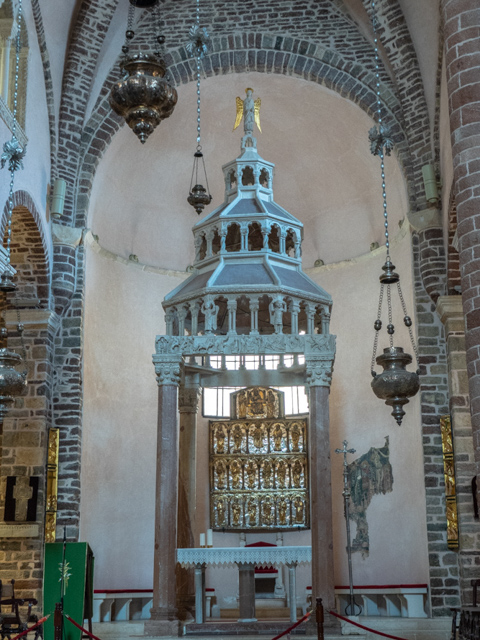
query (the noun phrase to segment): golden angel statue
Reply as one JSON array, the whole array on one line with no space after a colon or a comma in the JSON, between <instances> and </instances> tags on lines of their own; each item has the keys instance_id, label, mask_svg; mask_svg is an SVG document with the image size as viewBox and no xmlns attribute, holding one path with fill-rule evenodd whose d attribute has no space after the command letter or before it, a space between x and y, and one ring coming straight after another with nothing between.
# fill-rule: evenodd
<instances>
[{"instance_id":1,"label":"golden angel statue","mask_svg":"<svg viewBox=\"0 0 480 640\"><path fill-rule=\"evenodd\" d=\"M261 133L260 118L260 113L261 99L259 98L254 100L252 96L254 90L248 87L246 90L246 97L243 101L240 97L236 97L236 119L233 131L238 127L243 117L244 119L244 131L245 135L252 135L255 122Z\"/></svg>"}]
</instances>

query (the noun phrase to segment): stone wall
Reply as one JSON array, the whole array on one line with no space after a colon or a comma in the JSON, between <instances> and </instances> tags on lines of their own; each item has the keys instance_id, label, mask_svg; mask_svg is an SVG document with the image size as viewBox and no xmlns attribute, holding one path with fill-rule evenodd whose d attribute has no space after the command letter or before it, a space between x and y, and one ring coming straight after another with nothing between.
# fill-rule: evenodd
<instances>
[{"instance_id":1,"label":"stone wall","mask_svg":"<svg viewBox=\"0 0 480 640\"><path fill-rule=\"evenodd\" d=\"M458 562L462 605L467 606L472 603L472 595L471 580L478 577L478 551L480 540L480 522L474 516L474 510L472 490L472 481L475 475L475 463L469 406L467 369L465 347L465 327L461 297L457 295L438 298L437 311L445 327L448 355L450 406L455 462L455 467L459 541ZM446 579L443 586L447 586Z\"/></svg>"}]
</instances>

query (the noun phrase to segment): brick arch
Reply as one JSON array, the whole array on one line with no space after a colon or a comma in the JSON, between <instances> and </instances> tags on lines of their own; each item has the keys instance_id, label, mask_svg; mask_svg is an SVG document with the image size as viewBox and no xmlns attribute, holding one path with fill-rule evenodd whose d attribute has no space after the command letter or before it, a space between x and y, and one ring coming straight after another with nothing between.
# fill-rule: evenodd
<instances>
[{"instance_id":1,"label":"brick arch","mask_svg":"<svg viewBox=\"0 0 480 640\"><path fill-rule=\"evenodd\" d=\"M346 60L340 61L337 54L335 64L329 61L332 53L320 47L314 47L322 59L306 55L308 48L303 40L290 39L284 43L284 50L242 48L209 54L202 60L204 75L208 77L252 71L279 74L306 80L325 86L351 101L373 117L376 109L375 76L367 69L359 70L358 65ZM111 85L119 79L116 66L108 76L101 93L102 99L98 102L94 113L84 129L82 157L78 182L77 207L75 225L83 227L86 223L89 197L97 165L114 135L124 123L112 110L108 103L108 95ZM389 85L381 85L382 94L386 99L386 107L395 139L399 160L405 173L411 206L414 206L415 194L413 190L412 165L401 116L401 105ZM195 81L195 68L193 59L175 62L183 56L183 49L170 53L166 58L170 75L175 86ZM213 39L213 49L228 45L224 38ZM253 34L245 34L239 38L246 46L251 39ZM262 35L258 34L255 41L261 42ZM366 145L368 141L365 131Z\"/></svg>"},{"instance_id":2,"label":"brick arch","mask_svg":"<svg viewBox=\"0 0 480 640\"><path fill-rule=\"evenodd\" d=\"M11 263L17 274L14 280L17 286L15 297L23 300L22 306L49 308L49 266L48 251L43 232L43 227L39 222L39 213L30 197L26 192L20 191L14 194L12 218L11 245ZM1 229L4 245L6 247L8 207L5 207L1 221Z\"/></svg>"},{"instance_id":3,"label":"brick arch","mask_svg":"<svg viewBox=\"0 0 480 640\"><path fill-rule=\"evenodd\" d=\"M378 37L389 63L395 74L395 83L398 97L401 102L406 126L407 137L414 170L412 174L416 196L412 209L420 210L426 207L421 167L433 160L433 156L430 144L430 121L424 91L423 82L416 53L402 9L398 0L383 0L376 3L376 11L378 19ZM361 0L369 16L371 11L371 0Z\"/></svg>"},{"instance_id":4,"label":"brick arch","mask_svg":"<svg viewBox=\"0 0 480 640\"><path fill-rule=\"evenodd\" d=\"M28 192L22 190L14 191L13 198L13 209L22 207L28 210L36 225L41 240L41 244L45 259L46 264L51 265L51 243L45 232L45 228L42 221L42 217L35 203ZM6 202L4 206L2 215L0 221L0 233L3 238L7 221L8 213L8 202Z\"/></svg>"}]
</instances>

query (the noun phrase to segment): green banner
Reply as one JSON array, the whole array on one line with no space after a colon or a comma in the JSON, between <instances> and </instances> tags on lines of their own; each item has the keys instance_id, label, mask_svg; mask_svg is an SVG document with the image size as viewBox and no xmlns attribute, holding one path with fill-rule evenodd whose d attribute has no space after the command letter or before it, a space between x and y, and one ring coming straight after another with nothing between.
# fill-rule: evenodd
<instances>
[{"instance_id":1,"label":"green banner","mask_svg":"<svg viewBox=\"0 0 480 640\"><path fill-rule=\"evenodd\" d=\"M91 610L91 603L93 596L93 556L87 543L66 543L65 556L66 575L64 595L64 612L79 624L84 627L84 618ZM55 604L61 601L61 583L63 551L63 542L45 544L44 595L44 615L52 614L44 625L44 640L54 640L54 616ZM81 640L82 632L64 618L64 629L63 640Z\"/></svg>"}]
</instances>

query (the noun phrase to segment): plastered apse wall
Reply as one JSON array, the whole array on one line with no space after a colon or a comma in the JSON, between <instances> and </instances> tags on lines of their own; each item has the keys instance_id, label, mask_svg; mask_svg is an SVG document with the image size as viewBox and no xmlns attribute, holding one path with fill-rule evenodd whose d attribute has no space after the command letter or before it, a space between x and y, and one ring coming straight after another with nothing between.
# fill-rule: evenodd
<instances>
[{"instance_id":1,"label":"plastered apse wall","mask_svg":"<svg viewBox=\"0 0 480 640\"><path fill-rule=\"evenodd\" d=\"M276 164L274 186L275 200L305 223L304 265L309 275L334 297L331 330L337 337L337 351L331 395L331 452L346 438L360 455L384 444L384 437L390 435L390 456L394 476L393 493L374 497L367 513L370 536L369 558L354 553L354 575L356 583L427 582L426 520L418 399L410 402L402 427L398 428L389 411L370 389L370 360L379 289L378 277L386 255L383 247L370 254L370 242L382 240L383 225L379 160L369 155L367 132L373 122L358 107L321 87L297 80L253 73L207 79L202 86L202 137L215 207L223 202L222 164L239 155L240 132L231 133L235 115L234 98L251 85L262 99L262 131L258 144L260 155ZM186 202L195 143L195 87L189 84L179 88L179 104L172 115L142 148L127 127L117 133L99 166L92 193L88 224L99 239L87 242L85 337L85 388L81 518L81 538L90 542L96 556L96 588L150 588L152 581L157 390L151 358L156 334L165 332L161 302L166 293L178 285L193 257L191 227L197 218ZM406 190L400 166L393 156L387 163L387 187L390 209L393 259L402 277L402 286L410 313L413 317L410 231L397 225L407 212ZM336 584L348 580L342 499L341 457L332 453ZM197 533L208 528L207 420L199 420L197 451ZM209 586L221 587L227 602L236 595L236 571L208 572ZM309 532L285 534L284 544L309 544ZM214 545L238 544L235 534L215 534ZM301 569L298 578L298 594L309 583L308 571ZM315 259L322 258L327 266L312 269ZM408 336L400 333L403 346L408 347ZM139 264L127 260L131 254L138 256Z\"/></svg>"}]
</instances>

